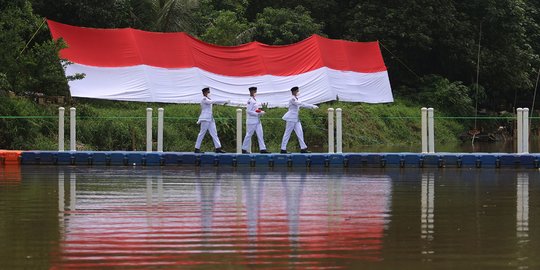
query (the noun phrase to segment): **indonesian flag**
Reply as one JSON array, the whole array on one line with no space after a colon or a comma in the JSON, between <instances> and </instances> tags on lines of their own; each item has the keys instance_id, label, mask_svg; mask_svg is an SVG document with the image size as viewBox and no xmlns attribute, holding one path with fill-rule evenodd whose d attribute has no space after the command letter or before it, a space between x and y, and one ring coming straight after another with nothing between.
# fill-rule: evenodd
<instances>
[{"instance_id":1,"label":"indonesian flag","mask_svg":"<svg viewBox=\"0 0 540 270\"><path fill-rule=\"evenodd\" d=\"M315 35L295 44L280 46L272 46L256 42L228 47L208 44L185 33L166 33L148 32L129 28L121 29L98 29L71 26L48 20L49 28L54 39L63 38L69 47L60 52L61 57L73 63L66 68L66 76L84 72L86 78L69 82L71 96L116 100L150 102L183 103L199 103L201 98L201 88L210 87L214 98L242 103L249 94L248 88L255 85L258 89L258 97L273 106L286 106L292 86L299 86L302 101L314 104L338 99L342 101L376 103L394 102L386 68L377 42L355 42L329 39Z\"/></svg>"}]
</instances>

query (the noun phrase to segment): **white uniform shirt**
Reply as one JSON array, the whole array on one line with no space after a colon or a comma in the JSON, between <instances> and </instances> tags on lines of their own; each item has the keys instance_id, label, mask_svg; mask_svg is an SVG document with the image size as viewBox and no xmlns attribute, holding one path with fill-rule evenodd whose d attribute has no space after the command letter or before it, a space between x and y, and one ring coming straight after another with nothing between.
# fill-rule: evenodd
<instances>
[{"instance_id":1,"label":"white uniform shirt","mask_svg":"<svg viewBox=\"0 0 540 270\"><path fill-rule=\"evenodd\" d=\"M311 109L318 108L318 106L310 104L300 102L297 97L293 96L289 99L288 108L288 110L282 118L283 120L291 122L298 122L299 120L299 111L300 107L310 108Z\"/></svg>"},{"instance_id":2,"label":"white uniform shirt","mask_svg":"<svg viewBox=\"0 0 540 270\"><path fill-rule=\"evenodd\" d=\"M204 96L201 101L200 103L201 107L201 112L197 122L197 124L199 124L204 121L212 121L213 119L213 104L223 104L229 102L227 101L216 101Z\"/></svg>"},{"instance_id":3,"label":"white uniform shirt","mask_svg":"<svg viewBox=\"0 0 540 270\"><path fill-rule=\"evenodd\" d=\"M249 125L256 124L260 123L260 116L263 114L255 111L260 108L260 104L258 103L254 97L250 97L247 103L246 110L246 124Z\"/></svg>"}]
</instances>

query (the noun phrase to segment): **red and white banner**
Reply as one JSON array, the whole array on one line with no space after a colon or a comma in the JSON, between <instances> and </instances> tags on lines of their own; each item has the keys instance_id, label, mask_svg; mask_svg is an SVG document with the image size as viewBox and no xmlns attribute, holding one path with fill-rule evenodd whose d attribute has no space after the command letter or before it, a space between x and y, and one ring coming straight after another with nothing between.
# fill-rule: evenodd
<instances>
[{"instance_id":1,"label":"red and white banner","mask_svg":"<svg viewBox=\"0 0 540 270\"><path fill-rule=\"evenodd\" d=\"M256 42L230 47L218 46L202 42L185 33L165 33L149 32L133 29L97 29L71 26L47 20L53 39L63 38L69 47L61 51L61 57L73 63L66 69L66 76L81 72L86 75L84 79L70 82L71 96L106 99L151 102L184 103L200 103L202 87L210 87L214 98L244 103L249 94L248 87L257 85L259 99L273 106L285 106L292 86L299 86L303 102L319 103L338 99L342 101L377 103L393 102L393 98L386 68L377 42L355 42L329 39L316 35L294 44L282 46L271 46Z\"/></svg>"}]
</instances>

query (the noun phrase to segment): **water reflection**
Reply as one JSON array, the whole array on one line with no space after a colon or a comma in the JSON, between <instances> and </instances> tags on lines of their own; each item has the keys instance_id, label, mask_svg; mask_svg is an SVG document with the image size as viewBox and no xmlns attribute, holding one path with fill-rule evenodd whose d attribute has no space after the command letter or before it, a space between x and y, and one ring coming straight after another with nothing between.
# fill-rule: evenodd
<instances>
[{"instance_id":1,"label":"water reflection","mask_svg":"<svg viewBox=\"0 0 540 270\"><path fill-rule=\"evenodd\" d=\"M77 197L77 191L76 187L77 181L77 175L73 172L70 171L69 176L70 174L70 191L69 196L70 194L70 200L69 209L72 211L76 211Z\"/></svg>"},{"instance_id":2,"label":"water reflection","mask_svg":"<svg viewBox=\"0 0 540 270\"><path fill-rule=\"evenodd\" d=\"M518 249L518 256L517 261L518 269L529 269L528 263L529 259L527 252L529 245L529 173L518 173L517 175L516 188L517 192L516 201L516 233Z\"/></svg>"},{"instance_id":3,"label":"water reflection","mask_svg":"<svg viewBox=\"0 0 540 270\"><path fill-rule=\"evenodd\" d=\"M65 175L64 169L59 169L57 174L58 176L58 206L59 226L62 232L66 229L66 222L68 222L70 217L76 213L77 197L77 176L75 172L68 170L69 182L68 181L69 190L68 194L69 202L66 207L66 203L65 192L66 192Z\"/></svg>"},{"instance_id":4,"label":"water reflection","mask_svg":"<svg viewBox=\"0 0 540 270\"><path fill-rule=\"evenodd\" d=\"M300 179L292 181L288 180L286 172L282 172L281 176L281 180L283 188L285 194L286 206L286 210L288 221L288 234L291 251L289 255L291 259L290 263L297 261L293 259L300 257L299 256L300 236L300 232L299 228L300 224L300 208L302 199L302 195L306 179L305 172L300 174Z\"/></svg>"},{"instance_id":5,"label":"water reflection","mask_svg":"<svg viewBox=\"0 0 540 270\"><path fill-rule=\"evenodd\" d=\"M200 204L201 220L201 225L202 231L207 237L212 231L213 227L212 223L214 214L214 206L218 205L218 200L220 192L221 175L218 173L209 177L202 177L198 171L197 174L197 179L196 192L198 195L198 203Z\"/></svg>"},{"instance_id":6,"label":"water reflection","mask_svg":"<svg viewBox=\"0 0 540 270\"><path fill-rule=\"evenodd\" d=\"M434 183L435 181L433 172L422 172L421 191L421 238L425 240L424 247L421 254L433 254L434 252L431 246L431 243L433 239L434 231L434 214L435 192Z\"/></svg>"},{"instance_id":7,"label":"water reflection","mask_svg":"<svg viewBox=\"0 0 540 270\"><path fill-rule=\"evenodd\" d=\"M21 167L19 164L15 164L3 165L0 162L0 185L16 185L20 184L21 180Z\"/></svg>"},{"instance_id":8,"label":"water reflection","mask_svg":"<svg viewBox=\"0 0 540 270\"><path fill-rule=\"evenodd\" d=\"M245 192L245 200L239 198L240 201L245 201L242 206L245 206L247 217L247 232L248 238L250 242L250 246L254 249L259 227L259 221L262 201L263 199L263 193L264 185L266 174L265 172L260 173L259 175L253 174L249 171L245 170L242 173L242 178L243 188Z\"/></svg>"},{"instance_id":9,"label":"water reflection","mask_svg":"<svg viewBox=\"0 0 540 270\"><path fill-rule=\"evenodd\" d=\"M528 237L529 227L529 173L518 173L517 178L517 183L516 187L517 193L517 206L516 227L517 237L521 242L526 241Z\"/></svg>"},{"instance_id":10,"label":"water reflection","mask_svg":"<svg viewBox=\"0 0 540 270\"><path fill-rule=\"evenodd\" d=\"M58 205L61 233L61 256L57 263L60 268L81 267L119 267L134 265L139 267L214 264L233 261L240 265L257 265L262 267L274 264L307 267L327 267L334 264L339 259L381 261L382 238L390 207L391 178L378 174L351 178L342 171L329 174L324 173L311 175L308 182L308 171L293 172L288 170L273 172L248 170L235 172L210 169L186 170L180 175L162 170L151 170L125 173L112 171L102 172L58 172ZM69 177L69 206L64 206L65 177ZM112 182L103 178L113 178Z\"/></svg>"},{"instance_id":11,"label":"water reflection","mask_svg":"<svg viewBox=\"0 0 540 270\"><path fill-rule=\"evenodd\" d=\"M65 232L65 220L64 216L65 206L65 185L64 172L59 170L58 175L58 207L59 223L59 227L62 232Z\"/></svg>"},{"instance_id":12,"label":"water reflection","mask_svg":"<svg viewBox=\"0 0 540 270\"><path fill-rule=\"evenodd\" d=\"M214 268L361 269L470 269L472 264L477 269L540 269L538 228L536 224L539 216L540 173L532 170L480 169L335 169L314 170L251 168L244 170L210 168L52 167L39 166L20 169L19 177L7 176L18 181L0 179L0 268L12 269L149 268ZM7 177L3 170L0 177Z\"/></svg>"}]
</instances>

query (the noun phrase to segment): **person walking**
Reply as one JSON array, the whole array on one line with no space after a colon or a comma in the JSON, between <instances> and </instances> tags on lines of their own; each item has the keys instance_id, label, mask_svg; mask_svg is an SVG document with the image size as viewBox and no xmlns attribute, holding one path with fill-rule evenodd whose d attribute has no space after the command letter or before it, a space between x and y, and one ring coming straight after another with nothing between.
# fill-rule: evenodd
<instances>
[{"instance_id":1,"label":"person walking","mask_svg":"<svg viewBox=\"0 0 540 270\"><path fill-rule=\"evenodd\" d=\"M302 107L313 109L319 108L317 107L319 106L300 102L298 98L299 88L296 86L291 88L291 92L292 96L288 102L288 112L281 118L286 121L286 125L281 145L281 153L284 154L288 153L286 149L291 134L294 129L297 136L301 150L300 153L310 153L304 140L303 131L301 123L299 119L299 109Z\"/></svg>"},{"instance_id":2,"label":"person walking","mask_svg":"<svg viewBox=\"0 0 540 270\"><path fill-rule=\"evenodd\" d=\"M263 136L263 130L260 117L266 113L262 110L260 108L262 104L257 102L256 95L257 91L257 87L249 87L250 97L247 102L246 111L246 134L242 146L242 154L250 154L249 150L251 145L251 139L254 133L256 133L261 154L271 153L267 151Z\"/></svg>"},{"instance_id":3,"label":"person walking","mask_svg":"<svg viewBox=\"0 0 540 270\"><path fill-rule=\"evenodd\" d=\"M214 104L227 104L229 101L215 101L210 98L210 88L206 87L202 89L203 98L200 103L201 107L201 112L197 122L197 124L200 124L200 131L197 138L195 145L194 153L202 153L200 149L202 141L208 130L212 138L215 148L215 153L226 153L222 150L220 141L218 137L216 125L213 117L212 106Z\"/></svg>"}]
</instances>

